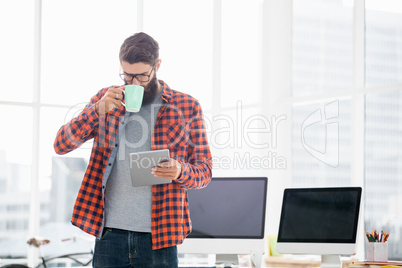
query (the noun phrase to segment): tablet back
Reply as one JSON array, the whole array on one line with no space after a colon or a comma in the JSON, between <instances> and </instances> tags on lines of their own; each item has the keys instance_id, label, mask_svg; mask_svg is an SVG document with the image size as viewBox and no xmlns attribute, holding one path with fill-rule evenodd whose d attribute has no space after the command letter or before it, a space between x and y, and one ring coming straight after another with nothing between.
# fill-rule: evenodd
<instances>
[{"instance_id":1,"label":"tablet back","mask_svg":"<svg viewBox=\"0 0 402 268\"><path fill-rule=\"evenodd\" d=\"M136 187L141 186L148 186L158 184L162 184L171 183L171 180L163 178L156 177L151 173L152 167L157 166L159 162L169 160L169 149L163 149L161 150L157 150L149 151L134 153L130 153L130 170L132 186Z\"/></svg>"}]
</instances>

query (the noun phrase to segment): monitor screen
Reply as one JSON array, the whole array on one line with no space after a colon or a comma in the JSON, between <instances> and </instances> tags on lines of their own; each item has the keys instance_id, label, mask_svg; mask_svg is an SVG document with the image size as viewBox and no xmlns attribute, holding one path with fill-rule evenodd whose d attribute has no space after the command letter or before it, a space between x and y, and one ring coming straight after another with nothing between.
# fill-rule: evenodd
<instances>
[{"instance_id":1,"label":"monitor screen","mask_svg":"<svg viewBox=\"0 0 402 268\"><path fill-rule=\"evenodd\" d=\"M214 177L206 188L188 190L189 207L192 224L192 232L187 238L242 238L246 239L251 238L260 239L264 237L266 199L267 193L267 177L224 177L220 178Z\"/></svg>"},{"instance_id":2,"label":"monitor screen","mask_svg":"<svg viewBox=\"0 0 402 268\"><path fill-rule=\"evenodd\" d=\"M301 188L285 189L284 194L278 236L278 243L282 242L321 243L355 243L357 231L362 188L358 187L339 187L337 188Z\"/></svg>"}]
</instances>

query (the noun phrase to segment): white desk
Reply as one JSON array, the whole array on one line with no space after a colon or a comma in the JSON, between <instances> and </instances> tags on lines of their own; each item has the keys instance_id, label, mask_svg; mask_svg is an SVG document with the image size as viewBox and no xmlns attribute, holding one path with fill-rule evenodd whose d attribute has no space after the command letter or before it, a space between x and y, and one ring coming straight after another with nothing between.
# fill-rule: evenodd
<instances>
[{"instance_id":1,"label":"white desk","mask_svg":"<svg viewBox=\"0 0 402 268\"><path fill-rule=\"evenodd\" d=\"M278 257L268 256L263 256L260 267L267 268L319 268L321 263L317 258L301 257L296 256L294 257L290 257L282 256ZM185 254L185 256L179 256L179 267L220 267L229 267L223 265L215 264L215 254ZM238 255L239 264L231 267L246 268L252 268L250 257L249 255ZM342 268L349 268L349 264L353 261L357 261L354 259L342 259Z\"/></svg>"}]
</instances>

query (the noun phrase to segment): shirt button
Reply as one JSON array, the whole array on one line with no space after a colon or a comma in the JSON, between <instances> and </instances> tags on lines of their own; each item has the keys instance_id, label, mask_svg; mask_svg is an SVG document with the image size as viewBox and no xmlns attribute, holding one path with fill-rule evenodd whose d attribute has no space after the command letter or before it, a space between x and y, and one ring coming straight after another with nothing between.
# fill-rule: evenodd
<instances>
[{"instance_id":1,"label":"shirt button","mask_svg":"<svg viewBox=\"0 0 402 268\"><path fill-rule=\"evenodd\" d=\"M111 166L113 164L110 163L107 165Z\"/></svg>"}]
</instances>

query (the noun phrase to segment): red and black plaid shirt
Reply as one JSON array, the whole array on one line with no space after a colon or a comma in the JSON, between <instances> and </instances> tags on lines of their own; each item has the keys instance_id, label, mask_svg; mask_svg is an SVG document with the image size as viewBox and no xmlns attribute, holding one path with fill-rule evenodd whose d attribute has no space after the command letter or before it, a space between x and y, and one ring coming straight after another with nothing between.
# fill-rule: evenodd
<instances>
[{"instance_id":1,"label":"red and black plaid shirt","mask_svg":"<svg viewBox=\"0 0 402 268\"><path fill-rule=\"evenodd\" d=\"M194 188L203 188L209 183L212 175L212 160L207 140L201 107L197 100L186 94L181 93L171 89L161 80L163 105L159 111L151 140L152 149L170 149L170 156L182 163L182 174L177 180L170 184L154 185L152 189L152 232L153 250L181 244L186 236L191 232L191 223L188 210L187 189ZM94 138L90 161L81 185L75 204L72 217L72 223L86 232L99 237L103 226L104 212L104 202L102 180L114 144L119 125L125 113L124 105L102 116L98 116L95 110L95 104L107 93L108 88L104 88L95 95L78 116L66 124L58 131L54 144L55 151L59 154L65 154L77 148L89 139Z\"/></svg>"}]
</instances>

